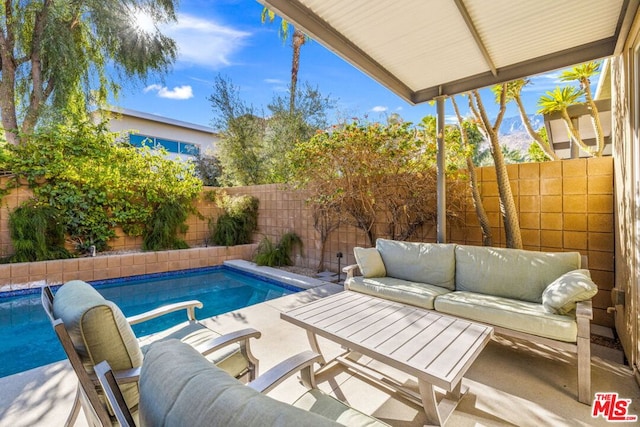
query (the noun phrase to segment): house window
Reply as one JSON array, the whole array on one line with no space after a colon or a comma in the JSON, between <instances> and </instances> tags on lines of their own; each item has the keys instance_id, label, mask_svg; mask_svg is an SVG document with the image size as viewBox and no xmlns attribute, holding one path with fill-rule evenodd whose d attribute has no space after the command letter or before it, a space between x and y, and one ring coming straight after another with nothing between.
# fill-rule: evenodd
<instances>
[{"instance_id":1,"label":"house window","mask_svg":"<svg viewBox=\"0 0 640 427\"><path fill-rule=\"evenodd\" d=\"M173 141L164 139L156 138L156 147L161 147L165 148L168 152L174 153L178 153L179 151L179 147L180 143L176 141Z\"/></svg>"},{"instance_id":2,"label":"house window","mask_svg":"<svg viewBox=\"0 0 640 427\"><path fill-rule=\"evenodd\" d=\"M159 138L137 134L129 134L129 143L135 147L148 147L153 149L163 147L167 152L171 153L182 154L192 156L198 155L200 151L200 147L196 144L189 143Z\"/></svg>"},{"instance_id":3,"label":"house window","mask_svg":"<svg viewBox=\"0 0 640 427\"><path fill-rule=\"evenodd\" d=\"M130 134L129 139L130 144L137 148L145 147L155 148L155 138L144 136L146 135Z\"/></svg>"},{"instance_id":4,"label":"house window","mask_svg":"<svg viewBox=\"0 0 640 427\"><path fill-rule=\"evenodd\" d=\"M180 153L193 156L197 156L200 152L200 147L197 145L189 143L180 143Z\"/></svg>"}]
</instances>

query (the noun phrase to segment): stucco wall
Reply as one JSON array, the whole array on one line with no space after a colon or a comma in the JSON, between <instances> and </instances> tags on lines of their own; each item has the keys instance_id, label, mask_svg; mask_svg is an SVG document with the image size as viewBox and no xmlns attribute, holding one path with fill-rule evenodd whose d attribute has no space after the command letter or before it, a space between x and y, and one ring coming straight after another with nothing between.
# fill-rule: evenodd
<instances>
[{"instance_id":1,"label":"stucco wall","mask_svg":"<svg viewBox=\"0 0 640 427\"><path fill-rule=\"evenodd\" d=\"M637 99L633 102L633 92L640 88L637 71L634 74L635 60L633 53L636 49L630 45L623 55L612 59L611 77L613 86L612 111L614 119L612 128L615 162L615 178L616 182L615 193L616 218L615 237L615 287L618 298L609 304L615 307L615 326L630 363L637 371L640 364L640 344L638 338L640 327L640 317L637 312L640 302L640 249L638 245L640 240L640 155L638 131L639 122L633 118L638 116L640 103ZM634 34L640 39L640 22L636 22ZM636 40L635 45L640 47L640 41Z\"/></svg>"}]
</instances>

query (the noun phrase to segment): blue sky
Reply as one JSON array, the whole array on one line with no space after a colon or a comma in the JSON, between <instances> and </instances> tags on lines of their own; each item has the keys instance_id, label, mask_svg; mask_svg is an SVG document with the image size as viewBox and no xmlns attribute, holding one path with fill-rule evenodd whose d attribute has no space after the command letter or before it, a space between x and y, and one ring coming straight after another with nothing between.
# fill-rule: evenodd
<instances>
[{"instance_id":1,"label":"blue sky","mask_svg":"<svg viewBox=\"0 0 640 427\"><path fill-rule=\"evenodd\" d=\"M111 102L117 106L211 127L214 114L207 98L211 95L214 79L219 74L229 78L240 89L242 98L258 112L267 112L266 107L275 94L285 95L290 78L291 58L290 41L283 43L278 34L279 20L271 24L261 24L262 5L253 0L180 0L178 7L178 22L163 29L165 33L177 41L179 49L178 58L172 69L163 79L151 79L144 83L124 85L119 98ZM300 62L299 83L307 82L338 101L332 120L355 117L383 122L389 114L398 113L405 120L417 122L425 115L435 115L435 106L427 104L411 105L315 41L303 45ZM532 78L532 86L526 87L523 96L528 113L536 113L538 96L560 84L557 78L560 71ZM497 109L488 90L482 90L483 100L490 114ZM515 105L510 105L506 117L518 115ZM452 109L447 101L447 115L453 115ZM457 100L462 109L465 102Z\"/></svg>"}]
</instances>

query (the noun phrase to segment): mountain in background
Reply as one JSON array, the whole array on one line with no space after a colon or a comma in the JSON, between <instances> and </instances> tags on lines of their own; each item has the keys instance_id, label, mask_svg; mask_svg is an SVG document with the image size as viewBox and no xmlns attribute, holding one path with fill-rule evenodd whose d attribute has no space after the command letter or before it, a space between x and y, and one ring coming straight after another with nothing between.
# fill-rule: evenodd
<instances>
[{"instance_id":1,"label":"mountain in background","mask_svg":"<svg viewBox=\"0 0 640 427\"><path fill-rule=\"evenodd\" d=\"M528 152L529 147L533 141L527 132L525 127L522 122L520 116L514 116L503 119L499 132L500 136L500 143L507 146L512 149L516 149L520 150L524 153ZM544 120L542 115L529 115L529 119L534 130L537 130L544 126Z\"/></svg>"},{"instance_id":2,"label":"mountain in background","mask_svg":"<svg viewBox=\"0 0 640 427\"><path fill-rule=\"evenodd\" d=\"M506 135L523 132L526 133L526 129L522 122L520 116L514 116L510 117L504 118L499 130L499 135ZM532 125L533 129L537 130L543 126L544 126L544 120L542 115L535 115L531 114L533 115L528 115L530 121Z\"/></svg>"},{"instance_id":3,"label":"mountain in background","mask_svg":"<svg viewBox=\"0 0 640 427\"><path fill-rule=\"evenodd\" d=\"M519 115L510 117L504 118L499 131L499 140L501 145L505 145L512 150L520 150L523 154L527 154L529 147L533 141L527 132ZM529 115L532 127L536 130L540 129L544 124L543 116L539 115ZM480 149L484 150L489 148L489 142L485 141L480 145Z\"/></svg>"}]
</instances>

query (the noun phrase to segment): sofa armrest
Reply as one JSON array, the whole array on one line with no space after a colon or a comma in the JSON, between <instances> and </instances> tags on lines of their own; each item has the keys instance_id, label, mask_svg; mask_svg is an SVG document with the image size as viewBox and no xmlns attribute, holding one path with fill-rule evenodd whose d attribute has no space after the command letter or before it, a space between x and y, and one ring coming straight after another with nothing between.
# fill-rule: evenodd
<instances>
[{"instance_id":1,"label":"sofa armrest","mask_svg":"<svg viewBox=\"0 0 640 427\"><path fill-rule=\"evenodd\" d=\"M195 313L195 308L202 308L203 306L202 302L195 300L190 300L167 305L136 315L127 317L128 324L132 325L156 318L160 316L184 309L187 313L188 320L192 321L196 320Z\"/></svg>"},{"instance_id":2,"label":"sofa armrest","mask_svg":"<svg viewBox=\"0 0 640 427\"><path fill-rule=\"evenodd\" d=\"M592 302L590 299L585 301L580 301L576 303L576 316L578 331L578 337L586 338L590 340L590 322L593 318L593 313Z\"/></svg>"},{"instance_id":3,"label":"sofa armrest","mask_svg":"<svg viewBox=\"0 0 640 427\"><path fill-rule=\"evenodd\" d=\"M261 333L253 328L248 328L236 331L235 331L207 341L195 347L203 356L206 356L213 352L230 344L244 341L248 342L249 338L255 338L257 339L261 337Z\"/></svg>"},{"instance_id":4,"label":"sofa armrest","mask_svg":"<svg viewBox=\"0 0 640 427\"><path fill-rule=\"evenodd\" d=\"M342 271L343 272L347 274L345 281L345 290L348 290L347 285L347 280L354 277L356 274L360 272L357 264L353 264L351 265L345 266Z\"/></svg>"},{"instance_id":5,"label":"sofa armrest","mask_svg":"<svg viewBox=\"0 0 640 427\"><path fill-rule=\"evenodd\" d=\"M593 315L592 300L587 300L585 301L580 301L576 303L576 318L585 318L589 320L593 320Z\"/></svg>"},{"instance_id":6,"label":"sofa armrest","mask_svg":"<svg viewBox=\"0 0 640 427\"><path fill-rule=\"evenodd\" d=\"M267 371L258 378L247 385L260 393L266 393L297 372L301 372L302 381L305 386L309 388L316 388L314 372L313 367L314 363L322 363L323 359L320 354L310 351L306 351L295 355L281 362Z\"/></svg>"},{"instance_id":7,"label":"sofa armrest","mask_svg":"<svg viewBox=\"0 0 640 427\"><path fill-rule=\"evenodd\" d=\"M240 346L240 351L245 358L249 362L250 374L250 380L253 380L258 374L258 366L259 362L257 358L252 354L250 346L250 339L253 338L257 339L261 337L261 331L251 328L244 329L228 333L207 341L199 345L194 347L199 352L204 356L206 356L218 350L231 344L238 343Z\"/></svg>"}]
</instances>

